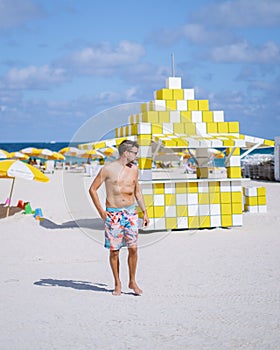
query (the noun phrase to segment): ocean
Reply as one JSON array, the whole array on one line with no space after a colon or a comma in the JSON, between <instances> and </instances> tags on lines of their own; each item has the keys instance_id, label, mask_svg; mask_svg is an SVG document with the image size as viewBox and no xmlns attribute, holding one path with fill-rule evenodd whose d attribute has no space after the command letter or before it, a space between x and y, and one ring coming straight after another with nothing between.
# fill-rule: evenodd
<instances>
[{"instance_id":1,"label":"ocean","mask_svg":"<svg viewBox=\"0 0 280 350\"><path fill-rule=\"evenodd\" d=\"M21 143L0 143L0 149L7 150L5 151L12 152L19 151L22 149L29 147L41 148L45 148L49 149L53 151L58 151L63 148L69 146L69 142L32 142L25 142ZM79 143L73 144L71 142L71 146L77 147Z\"/></svg>"}]
</instances>

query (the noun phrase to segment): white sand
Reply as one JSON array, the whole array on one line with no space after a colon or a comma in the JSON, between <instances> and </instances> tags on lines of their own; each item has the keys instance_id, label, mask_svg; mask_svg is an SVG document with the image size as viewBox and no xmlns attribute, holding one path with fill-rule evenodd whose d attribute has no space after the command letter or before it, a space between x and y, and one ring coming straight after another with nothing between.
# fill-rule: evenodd
<instances>
[{"instance_id":1,"label":"white sand","mask_svg":"<svg viewBox=\"0 0 280 350\"><path fill-rule=\"evenodd\" d=\"M141 235L137 279L144 293L141 297L134 296L127 287L126 249L121 252L121 276L123 283L123 294L117 298L111 295L113 281L108 262L108 252L103 246L103 226L87 198L87 188L91 180L82 174L69 174L62 187L62 172L58 170L47 184L17 180L13 197L13 206L19 199L30 201L32 208L41 207L45 218L45 222L36 221L32 215L25 215L20 212L8 218L0 219L1 284L0 297L0 350L29 349L115 349L119 350L126 349L253 349L279 349L280 333L280 237L279 195L280 183L261 182L267 188L268 210L267 214L244 214L244 226L239 228L173 232L169 234L159 232ZM4 202L8 195L11 181L2 179L0 183L0 202ZM66 206L63 189L68 191ZM72 210L70 216L67 206ZM83 187L83 194L78 193ZM80 224L80 229L74 219Z\"/></svg>"}]
</instances>

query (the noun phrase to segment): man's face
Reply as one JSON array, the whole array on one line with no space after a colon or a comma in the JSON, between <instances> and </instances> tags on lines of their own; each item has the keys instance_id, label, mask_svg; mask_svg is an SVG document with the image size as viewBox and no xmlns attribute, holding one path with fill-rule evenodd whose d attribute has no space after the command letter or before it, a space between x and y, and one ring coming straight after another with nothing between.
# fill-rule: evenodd
<instances>
[{"instance_id":1,"label":"man's face","mask_svg":"<svg viewBox=\"0 0 280 350\"><path fill-rule=\"evenodd\" d=\"M137 147L133 147L133 148L127 151L126 150L127 156L128 165L130 163L134 163L136 161L138 153L138 151Z\"/></svg>"}]
</instances>

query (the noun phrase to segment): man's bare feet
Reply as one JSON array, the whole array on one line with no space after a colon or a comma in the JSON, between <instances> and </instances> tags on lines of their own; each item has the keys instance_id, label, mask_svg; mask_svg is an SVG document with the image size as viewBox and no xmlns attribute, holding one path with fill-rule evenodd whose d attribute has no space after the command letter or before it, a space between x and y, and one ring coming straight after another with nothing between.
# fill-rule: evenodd
<instances>
[{"instance_id":1,"label":"man's bare feet","mask_svg":"<svg viewBox=\"0 0 280 350\"><path fill-rule=\"evenodd\" d=\"M141 295L143 292L138 286L136 283L137 282L130 282L128 287L133 290L136 295Z\"/></svg>"},{"instance_id":2,"label":"man's bare feet","mask_svg":"<svg viewBox=\"0 0 280 350\"><path fill-rule=\"evenodd\" d=\"M121 286L115 286L115 288L113 292L112 291L112 295L117 296L121 295Z\"/></svg>"}]
</instances>

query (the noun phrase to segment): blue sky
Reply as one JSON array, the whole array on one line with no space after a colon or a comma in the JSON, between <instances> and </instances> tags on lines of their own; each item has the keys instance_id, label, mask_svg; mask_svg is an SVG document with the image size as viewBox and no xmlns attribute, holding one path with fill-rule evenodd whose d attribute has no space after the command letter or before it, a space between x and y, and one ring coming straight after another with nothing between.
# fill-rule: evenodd
<instances>
[{"instance_id":1,"label":"blue sky","mask_svg":"<svg viewBox=\"0 0 280 350\"><path fill-rule=\"evenodd\" d=\"M70 141L79 128L93 115L122 104L153 100L153 91L165 87L166 78L171 75L171 52L175 57L175 75L182 77L183 88L195 88L195 97L199 99L209 99L210 109L224 110L226 121L239 120L242 133L271 139L280 134L280 0L245 0L223 1L198 0L194 1L178 0L169 1L155 0L128 1L56 0L0 0L0 142L41 141Z\"/></svg>"}]
</instances>

